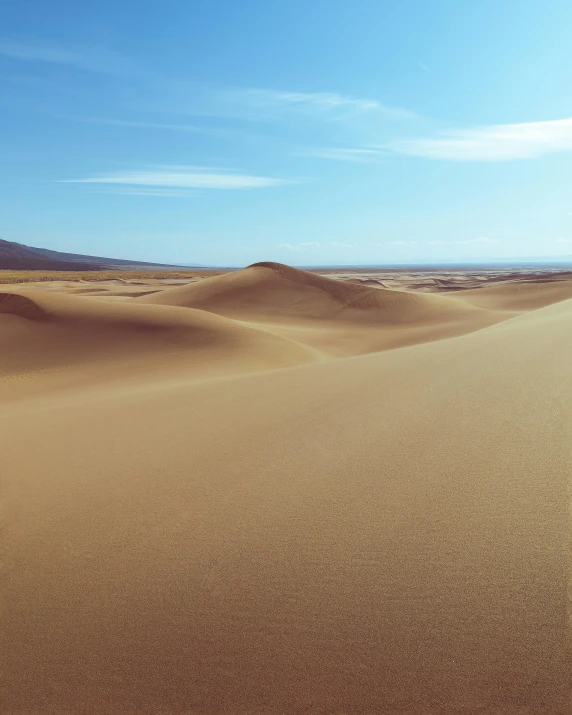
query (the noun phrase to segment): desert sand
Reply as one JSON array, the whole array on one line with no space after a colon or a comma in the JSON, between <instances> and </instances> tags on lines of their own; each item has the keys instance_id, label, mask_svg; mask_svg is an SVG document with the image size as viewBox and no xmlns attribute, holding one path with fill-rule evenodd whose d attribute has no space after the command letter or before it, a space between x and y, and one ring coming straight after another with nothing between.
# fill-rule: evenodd
<instances>
[{"instance_id":1,"label":"desert sand","mask_svg":"<svg viewBox=\"0 0 572 715\"><path fill-rule=\"evenodd\" d=\"M8 713L571 713L570 631L572 418L572 275L554 272L312 273L265 262L239 271L194 280L12 283L0 284L0 443L2 524L0 598L0 711Z\"/></svg>"}]
</instances>

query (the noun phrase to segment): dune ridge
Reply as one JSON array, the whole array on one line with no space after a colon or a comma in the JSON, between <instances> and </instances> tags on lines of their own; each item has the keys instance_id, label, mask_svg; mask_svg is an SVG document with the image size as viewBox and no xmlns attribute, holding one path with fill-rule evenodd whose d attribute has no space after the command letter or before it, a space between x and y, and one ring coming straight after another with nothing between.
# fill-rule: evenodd
<instances>
[{"instance_id":1,"label":"dune ridge","mask_svg":"<svg viewBox=\"0 0 572 715\"><path fill-rule=\"evenodd\" d=\"M552 714L571 712L570 588L572 391L569 384L572 303L567 285L508 290L510 285L433 295L354 285L273 264L257 264L242 271L119 301L27 289L3 292L0 301L0 397L0 443L4 531L0 587L0 691L5 712L171 712L304 713L323 712Z\"/></svg>"},{"instance_id":2,"label":"dune ridge","mask_svg":"<svg viewBox=\"0 0 572 715\"><path fill-rule=\"evenodd\" d=\"M26 295L15 293L0 293L0 313L12 315L31 320L42 320L46 318L46 314L39 305Z\"/></svg>"},{"instance_id":3,"label":"dune ridge","mask_svg":"<svg viewBox=\"0 0 572 715\"><path fill-rule=\"evenodd\" d=\"M366 285L351 284L280 264L263 262L255 264L235 273L217 276L183 286L169 289L137 298L137 302L200 308L221 314L241 316L252 319L259 317L264 321L272 318L293 317L297 319L340 318L372 320L379 322L410 322L428 318L438 312L463 311L460 306L440 295L420 294Z\"/></svg>"},{"instance_id":4,"label":"dune ridge","mask_svg":"<svg viewBox=\"0 0 572 715\"><path fill-rule=\"evenodd\" d=\"M454 295L460 299L475 306L488 309L516 311L533 310L558 302L572 298L572 280L543 281L528 281L505 283L498 285L484 286L479 289L472 289L463 291Z\"/></svg>"},{"instance_id":5,"label":"dune ridge","mask_svg":"<svg viewBox=\"0 0 572 715\"><path fill-rule=\"evenodd\" d=\"M177 370L193 379L253 370L273 369L311 362L321 357L312 349L281 336L274 335L212 313L174 307L97 301L80 296L21 289L10 293L0 293L0 375L5 376L0 385L0 396L17 395L20 390L32 395L36 389L60 388L68 379L75 383L83 370L90 370L81 381L100 380L137 370L140 379L144 379L143 371L154 363L159 370ZM18 374L20 378L17 383L9 382L7 377Z\"/></svg>"}]
</instances>

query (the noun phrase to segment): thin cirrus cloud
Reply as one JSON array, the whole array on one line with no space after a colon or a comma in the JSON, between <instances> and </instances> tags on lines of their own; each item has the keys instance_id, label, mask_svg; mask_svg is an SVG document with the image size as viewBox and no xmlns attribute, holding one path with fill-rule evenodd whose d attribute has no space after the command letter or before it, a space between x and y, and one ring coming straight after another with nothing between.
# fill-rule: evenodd
<instances>
[{"instance_id":1,"label":"thin cirrus cloud","mask_svg":"<svg viewBox=\"0 0 572 715\"><path fill-rule=\"evenodd\" d=\"M91 45L64 45L34 38L24 38L0 37L0 55L17 61L46 63L71 67L81 70L123 77L149 76L135 62L120 53L107 48Z\"/></svg>"},{"instance_id":2,"label":"thin cirrus cloud","mask_svg":"<svg viewBox=\"0 0 572 715\"><path fill-rule=\"evenodd\" d=\"M486 237L478 237L462 240L442 241L444 240L434 240L422 242L426 245L460 245L483 244L487 244L498 243L497 239ZM420 242L413 240L405 241L407 240L397 240L395 241L390 241L385 245L402 246L417 246Z\"/></svg>"},{"instance_id":3,"label":"thin cirrus cloud","mask_svg":"<svg viewBox=\"0 0 572 715\"><path fill-rule=\"evenodd\" d=\"M255 115L260 118L270 118L282 115L290 116L295 115L302 115L307 117L338 118L368 113L374 113L381 114L388 118L401 119L416 118L416 114L403 108L387 106L376 100L364 99L343 95L331 92L313 92L283 91L264 89L234 89L219 92L215 94L215 98L228 105L244 112Z\"/></svg>"},{"instance_id":4,"label":"thin cirrus cloud","mask_svg":"<svg viewBox=\"0 0 572 715\"><path fill-rule=\"evenodd\" d=\"M284 248L290 250L301 250L326 246L341 248L354 248L357 246L354 244L350 244L337 242L333 241L333 242L324 243L316 242L304 242L297 244L286 243L282 243L277 245L278 248Z\"/></svg>"},{"instance_id":5,"label":"thin cirrus cloud","mask_svg":"<svg viewBox=\"0 0 572 715\"><path fill-rule=\"evenodd\" d=\"M215 170L208 167L190 167L173 166L169 167L156 167L150 170L139 170L127 172L117 172L96 176L74 179L61 180L59 183L89 184L110 185L124 187L150 187L155 190L159 188L181 189L226 190L253 189L277 186L291 183L290 181L272 177L258 176L220 170Z\"/></svg>"},{"instance_id":6,"label":"thin cirrus cloud","mask_svg":"<svg viewBox=\"0 0 572 715\"><path fill-rule=\"evenodd\" d=\"M572 149L572 118L559 120L491 125L473 129L461 130L449 130L434 137L422 138L401 139L388 143L386 147L396 153L434 159L458 161L504 161L536 158L546 154Z\"/></svg>"},{"instance_id":7,"label":"thin cirrus cloud","mask_svg":"<svg viewBox=\"0 0 572 715\"><path fill-rule=\"evenodd\" d=\"M428 241L426 245L459 245L482 244L488 244L497 243L499 240L487 237L477 237L471 239L446 241L438 240Z\"/></svg>"},{"instance_id":8,"label":"thin cirrus cloud","mask_svg":"<svg viewBox=\"0 0 572 715\"><path fill-rule=\"evenodd\" d=\"M311 248L319 247L321 244L318 242L304 242L299 244L283 243L277 245L277 248L284 248L290 250L301 250Z\"/></svg>"},{"instance_id":9,"label":"thin cirrus cloud","mask_svg":"<svg viewBox=\"0 0 572 715\"><path fill-rule=\"evenodd\" d=\"M302 156L306 156L318 158L359 163L375 163L379 161L381 157L388 153L376 148L359 148L355 149L339 148L324 148L299 153Z\"/></svg>"},{"instance_id":10,"label":"thin cirrus cloud","mask_svg":"<svg viewBox=\"0 0 572 715\"><path fill-rule=\"evenodd\" d=\"M491 125L473 129L448 130L431 137L405 138L393 140L382 145L376 145L357 148L331 149L317 149L311 152L312 156L343 161L361 161L370 163L379 161L391 154L404 155L436 160L443 160L463 162L495 162L538 158L547 154L572 150L572 118L547 121Z\"/></svg>"},{"instance_id":11,"label":"thin cirrus cloud","mask_svg":"<svg viewBox=\"0 0 572 715\"><path fill-rule=\"evenodd\" d=\"M67 115L57 114L58 118L85 123L107 126L114 126L128 128L139 128L203 134L219 134L216 130L206 127L188 124L153 122L134 120L127 120L108 118L90 117Z\"/></svg>"},{"instance_id":12,"label":"thin cirrus cloud","mask_svg":"<svg viewBox=\"0 0 572 715\"><path fill-rule=\"evenodd\" d=\"M189 189L148 188L126 187L127 188L119 187L104 193L107 193L124 196L148 196L170 198L186 198L198 195L196 191Z\"/></svg>"}]
</instances>

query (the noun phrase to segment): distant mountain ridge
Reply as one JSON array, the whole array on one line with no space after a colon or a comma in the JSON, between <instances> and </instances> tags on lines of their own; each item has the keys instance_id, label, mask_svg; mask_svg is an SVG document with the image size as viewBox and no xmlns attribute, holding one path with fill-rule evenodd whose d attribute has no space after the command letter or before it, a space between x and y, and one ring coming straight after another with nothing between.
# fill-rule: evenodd
<instances>
[{"instance_id":1,"label":"distant mountain ridge","mask_svg":"<svg viewBox=\"0 0 572 715\"><path fill-rule=\"evenodd\" d=\"M155 267L170 268L193 268L198 266L185 266L119 259L68 253L33 247L18 243L0 239L0 269L19 270L47 270L92 271L118 268L131 269Z\"/></svg>"}]
</instances>

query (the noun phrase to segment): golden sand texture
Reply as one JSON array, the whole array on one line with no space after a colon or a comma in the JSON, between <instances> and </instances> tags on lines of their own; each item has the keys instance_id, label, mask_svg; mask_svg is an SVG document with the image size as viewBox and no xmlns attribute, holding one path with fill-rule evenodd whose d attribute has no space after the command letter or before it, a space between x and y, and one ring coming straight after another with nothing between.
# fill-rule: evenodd
<instances>
[{"instance_id":1,"label":"golden sand texture","mask_svg":"<svg viewBox=\"0 0 572 715\"><path fill-rule=\"evenodd\" d=\"M570 480L572 472L572 393L569 382L572 335L572 281L538 282L524 301L521 283L448 293L407 292L346 283L273 264L261 264L241 271L118 301L29 288L3 288L0 300L0 445L3 528L0 590L0 708L1 712L170 713L570 713Z\"/></svg>"}]
</instances>

